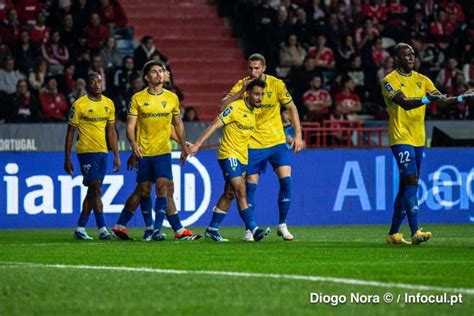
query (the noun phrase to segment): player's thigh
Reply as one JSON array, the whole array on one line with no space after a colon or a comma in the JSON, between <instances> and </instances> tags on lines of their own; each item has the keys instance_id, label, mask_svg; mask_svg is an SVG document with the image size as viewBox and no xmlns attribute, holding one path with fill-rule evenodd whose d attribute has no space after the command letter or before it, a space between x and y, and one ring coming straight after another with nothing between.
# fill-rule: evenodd
<instances>
[{"instance_id":1,"label":"player's thigh","mask_svg":"<svg viewBox=\"0 0 474 316\"><path fill-rule=\"evenodd\" d=\"M421 146L419 147L415 147L416 167L417 165L418 174L420 173L422 160L423 160L424 148L425 147Z\"/></svg>"},{"instance_id":2,"label":"player's thigh","mask_svg":"<svg viewBox=\"0 0 474 316\"><path fill-rule=\"evenodd\" d=\"M172 171L171 154L162 154L164 155L160 155L153 157L153 175L155 183L157 179L162 178L168 179L168 182L167 182L163 180L162 181L167 183L168 184L173 179L172 175Z\"/></svg>"},{"instance_id":3,"label":"player's thigh","mask_svg":"<svg viewBox=\"0 0 474 316\"><path fill-rule=\"evenodd\" d=\"M291 160L290 151L287 149L286 144L281 144L272 148L271 156L269 156L269 161L272 166L273 170L278 174L277 170L281 169L280 170L281 175L282 176L278 175L279 178L287 176L291 176Z\"/></svg>"},{"instance_id":4,"label":"player's thigh","mask_svg":"<svg viewBox=\"0 0 474 316\"><path fill-rule=\"evenodd\" d=\"M80 165L81 173L83 176L83 183L87 186L95 180L96 180L101 184L105 176L106 166L106 159L107 155L104 153L85 153L83 154L77 154Z\"/></svg>"},{"instance_id":5,"label":"player's thigh","mask_svg":"<svg viewBox=\"0 0 474 316\"><path fill-rule=\"evenodd\" d=\"M265 173L266 168L268 163L268 159L271 153L269 148L264 148L262 149L248 149L248 158L247 175L251 176L252 175L259 175Z\"/></svg>"},{"instance_id":6,"label":"player's thigh","mask_svg":"<svg viewBox=\"0 0 474 316\"><path fill-rule=\"evenodd\" d=\"M143 183L148 182L153 183L155 179L153 177L153 157L143 157L138 160L137 167L137 173L136 182L140 184Z\"/></svg>"},{"instance_id":7,"label":"player's thigh","mask_svg":"<svg viewBox=\"0 0 474 316\"><path fill-rule=\"evenodd\" d=\"M232 158L219 159L218 162L223 174L225 181L228 182L234 178L240 178L244 179L245 177L246 172L247 168L247 165L243 164L236 158L230 157Z\"/></svg>"},{"instance_id":8,"label":"player's thigh","mask_svg":"<svg viewBox=\"0 0 474 316\"><path fill-rule=\"evenodd\" d=\"M390 146L400 172L400 177L402 178L406 177L410 175L418 175L419 173L417 162L417 157L415 147L411 145L407 145L401 144L403 145L396 145Z\"/></svg>"}]
</instances>

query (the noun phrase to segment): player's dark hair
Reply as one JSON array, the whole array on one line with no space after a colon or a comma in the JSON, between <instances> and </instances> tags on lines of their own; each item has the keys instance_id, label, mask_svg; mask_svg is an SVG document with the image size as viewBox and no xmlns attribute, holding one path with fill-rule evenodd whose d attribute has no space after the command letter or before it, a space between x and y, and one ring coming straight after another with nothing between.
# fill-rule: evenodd
<instances>
[{"instance_id":1,"label":"player's dark hair","mask_svg":"<svg viewBox=\"0 0 474 316\"><path fill-rule=\"evenodd\" d=\"M92 72L88 74L87 79L87 84L89 85L92 78L98 76L96 77L100 77L102 76L98 73L96 72Z\"/></svg>"},{"instance_id":2,"label":"player's dark hair","mask_svg":"<svg viewBox=\"0 0 474 316\"><path fill-rule=\"evenodd\" d=\"M396 57L398 57L402 50L406 49L407 48L411 48L411 46L409 44L405 43L398 43L393 49L393 55Z\"/></svg>"},{"instance_id":3,"label":"player's dark hair","mask_svg":"<svg viewBox=\"0 0 474 316\"><path fill-rule=\"evenodd\" d=\"M246 88L246 91L250 91L256 86L261 87L263 90L266 86L266 85L265 81L259 79L255 79L248 84Z\"/></svg>"},{"instance_id":4,"label":"player's dark hair","mask_svg":"<svg viewBox=\"0 0 474 316\"><path fill-rule=\"evenodd\" d=\"M248 59L249 62L254 61L260 61L264 66L266 65L266 61L265 57L261 54L257 53L253 53L255 54L250 55Z\"/></svg>"},{"instance_id":5,"label":"player's dark hair","mask_svg":"<svg viewBox=\"0 0 474 316\"><path fill-rule=\"evenodd\" d=\"M142 70L143 76L145 76L148 74L152 67L157 66L161 67L164 70L166 70L165 64L160 61L152 60L145 63Z\"/></svg>"}]
</instances>

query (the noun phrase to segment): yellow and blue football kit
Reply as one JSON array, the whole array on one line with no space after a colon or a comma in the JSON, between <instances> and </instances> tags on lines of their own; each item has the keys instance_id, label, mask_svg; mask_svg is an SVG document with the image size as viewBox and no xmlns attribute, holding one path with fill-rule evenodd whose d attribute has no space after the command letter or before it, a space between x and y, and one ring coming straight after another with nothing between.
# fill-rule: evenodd
<instances>
[{"instance_id":1,"label":"yellow and blue football kit","mask_svg":"<svg viewBox=\"0 0 474 316\"><path fill-rule=\"evenodd\" d=\"M269 161L272 165L274 170L281 166L290 165L290 156L285 144L286 140L280 112L282 106L286 106L292 102L292 98L287 89L283 81L275 77L269 75L265 75L265 80L266 85L262 102L261 113L257 118L256 127L251 137L249 144L249 155L248 174L260 174L264 172ZM242 89L244 82L250 78L246 77L237 82L229 93L230 96ZM243 97L247 94L244 93Z\"/></svg>"},{"instance_id":2,"label":"yellow and blue football kit","mask_svg":"<svg viewBox=\"0 0 474 316\"><path fill-rule=\"evenodd\" d=\"M147 88L133 95L129 108L128 115L137 117L136 138L137 145L142 149L143 156L138 162L137 183L153 181L153 182L158 178L165 178L172 179L171 164L171 145L169 140L171 132L170 125L171 125L173 116L180 114L180 110L178 97L171 91L164 89L158 94L151 94Z\"/></svg>"},{"instance_id":3,"label":"yellow and blue football kit","mask_svg":"<svg viewBox=\"0 0 474 316\"><path fill-rule=\"evenodd\" d=\"M102 95L100 100L94 100L85 95L74 102L71 108L69 119L69 124L77 128L79 134L76 146L76 150L81 169L81 172L84 178L84 183L94 180L99 180L102 182L105 176L107 155L106 128L107 123L113 123L115 119L115 110L114 103L108 98Z\"/></svg>"},{"instance_id":4,"label":"yellow and blue football kit","mask_svg":"<svg viewBox=\"0 0 474 316\"><path fill-rule=\"evenodd\" d=\"M435 93L437 90L431 80L425 76L415 71L407 74L394 70L383 79L382 86L382 93L389 112L389 144L398 166L402 184L395 200L394 207L394 213L390 230L389 235L397 234L406 215L408 215L408 219L413 237L418 231L417 215L419 206L418 205L417 194L418 186L411 182L405 183L404 178L411 175L419 175L422 160L425 141L425 129L424 122L426 110L426 104L413 109L406 110L392 100L399 93L403 93L407 99L420 99L424 97L429 93Z\"/></svg>"},{"instance_id":5,"label":"yellow and blue football kit","mask_svg":"<svg viewBox=\"0 0 474 316\"><path fill-rule=\"evenodd\" d=\"M218 160L226 180L241 176L245 173L248 162L248 144L256 125L256 117L261 111L256 108L250 109L243 98L231 103L223 112L219 114L218 118L224 125L222 136L221 143L218 149Z\"/></svg>"}]
</instances>

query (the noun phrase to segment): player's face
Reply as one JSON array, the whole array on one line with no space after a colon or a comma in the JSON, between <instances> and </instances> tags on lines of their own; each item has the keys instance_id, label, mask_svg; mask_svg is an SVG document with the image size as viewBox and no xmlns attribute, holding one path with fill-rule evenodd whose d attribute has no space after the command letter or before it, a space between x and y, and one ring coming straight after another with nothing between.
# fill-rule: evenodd
<instances>
[{"instance_id":1,"label":"player's face","mask_svg":"<svg viewBox=\"0 0 474 316\"><path fill-rule=\"evenodd\" d=\"M398 65L404 70L413 70L415 61L415 53L412 47L407 47L403 49L402 49L397 57Z\"/></svg>"},{"instance_id":2,"label":"player's face","mask_svg":"<svg viewBox=\"0 0 474 316\"><path fill-rule=\"evenodd\" d=\"M158 85L163 83L164 78L165 74L165 70L161 67L157 65L151 68L145 78L146 78L150 85Z\"/></svg>"},{"instance_id":3,"label":"player's face","mask_svg":"<svg viewBox=\"0 0 474 316\"><path fill-rule=\"evenodd\" d=\"M98 95L101 94L102 90L102 79L100 75L94 75L89 78L89 92L94 95Z\"/></svg>"},{"instance_id":4,"label":"player's face","mask_svg":"<svg viewBox=\"0 0 474 316\"><path fill-rule=\"evenodd\" d=\"M261 61L257 60L258 61L250 61L248 66L249 70L250 76L252 79L261 79L262 76L266 69L266 68Z\"/></svg>"},{"instance_id":5,"label":"player's face","mask_svg":"<svg viewBox=\"0 0 474 316\"><path fill-rule=\"evenodd\" d=\"M253 107L260 108L261 106L264 94L264 89L260 87L256 86L255 86L248 92L248 96L249 102Z\"/></svg>"}]
</instances>

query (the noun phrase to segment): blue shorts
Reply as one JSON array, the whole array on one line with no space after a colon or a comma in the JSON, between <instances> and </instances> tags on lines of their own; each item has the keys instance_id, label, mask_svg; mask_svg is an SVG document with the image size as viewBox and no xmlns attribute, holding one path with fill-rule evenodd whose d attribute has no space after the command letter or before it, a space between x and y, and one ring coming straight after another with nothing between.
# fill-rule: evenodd
<instances>
[{"instance_id":1,"label":"blue shorts","mask_svg":"<svg viewBox=\"0 0 474 316\"><path fill-rule=\"evenodd\" d=\"M166 178L172 181L172 171L171 154L164 154L162 155L146 157L143 157L138 160L137 177L136 179L137 183L150 182L155 182L159 178Z\"/></svg>"},{"instance_id":2,"label":"blue shorts","mask_svg":"<svg viewBox=\"0 0 474 316\"><path fill-rule=\"evenodd\" d=\"M273 166L273 171L282 166L291 166L290 156L290 152L287 147L285 143L271 147L262 149L248 149L249 158L249 162L247 170L247 175L260 174L265 173L268 162Z\"/></svg>"},{"instance_id":3,"label":"blue shorts","mask_svg":"<svg viewBox=\"0 0 474 316\"><path fill-rule=\"evenodd\" d=\"M391 149L397 163L400 173L401 177L407 176L413 174L419 175L423 154L424 147L415 147L411 145L392 145Z\"/></svg>"},{"instance_id":4,"label":"blue shorts","mask_svg":"<svg viewBox=\"0 0 474 316\"><path fill-rule=\"evenodd\" d=\"M98 180L102 183L106 173L107 155L106 153L85 153L81 154L77 154L80 165L81 172L83 176L83 182L85 186L89 181Z\"/></svg>"},{"instance_id":5,"label":"blue shorts","mask_svg":"<svg viewBox=\"0 0 474 316\"><path fill-rule=\"evenodd\" d=\"M240 177L244 176L247 169L247 165L241 163L238 159L234 158L228 158L224 159L218 159L219 165L223 173L224 178L226 182L232 179L233 178Z\"/></svg>"}]
</instances>

